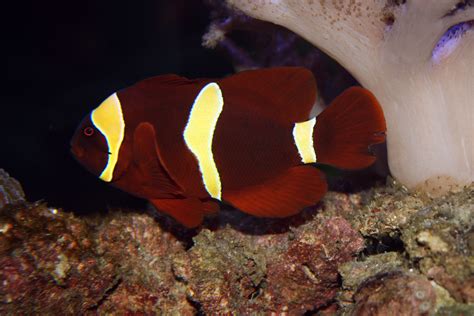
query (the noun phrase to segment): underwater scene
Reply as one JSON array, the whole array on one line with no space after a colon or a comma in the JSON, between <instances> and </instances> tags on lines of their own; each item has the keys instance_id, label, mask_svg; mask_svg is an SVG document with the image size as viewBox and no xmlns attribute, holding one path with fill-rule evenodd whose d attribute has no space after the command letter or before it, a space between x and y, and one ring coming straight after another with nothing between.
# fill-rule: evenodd
<instances>
[{"instance_id":1,"label":"underwater scene","mask_svg":"<svg viewBox=\"0 0 474 316\"><path fill-rule=\"evenodd\" d=\"M0 157L0 315L474 315L474 0L339 0L335 1L253 0L148 0L140 2L95 1L69 2L64 1L10 3L4 21L6 62L1 123L6 138Z\"/></svg>"}]
</instances>

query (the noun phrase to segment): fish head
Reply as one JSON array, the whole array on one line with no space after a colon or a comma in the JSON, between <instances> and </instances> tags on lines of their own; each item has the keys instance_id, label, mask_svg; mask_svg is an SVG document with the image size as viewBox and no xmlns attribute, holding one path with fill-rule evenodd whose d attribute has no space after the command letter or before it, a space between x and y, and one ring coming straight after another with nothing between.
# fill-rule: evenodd
<instances>
[{"instance_id":1,"label":"fish head","mask_svg":"<svg viewBox=\"0 0 474 316\"><path fill-rule=\"evenodd\" d=\"M111 182L115 181L123 175L129 166L131 158L130 148L125 133L125 125L120 102L115 92L81 121L71 140L71 151L76 160L90 172L107 182Z\"/></svg>"}]
</instances>

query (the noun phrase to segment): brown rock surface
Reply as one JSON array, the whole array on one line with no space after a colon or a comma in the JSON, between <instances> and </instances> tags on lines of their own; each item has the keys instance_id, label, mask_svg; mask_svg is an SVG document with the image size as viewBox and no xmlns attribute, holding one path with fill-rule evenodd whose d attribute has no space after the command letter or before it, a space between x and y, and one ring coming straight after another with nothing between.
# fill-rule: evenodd
<instances>
[{"instance_id":1,"label":"brown rock surface","mask_svg":"<svg viewBox=\"0 0 474 316\"><path fill-rule=\"evenodd\" d=\"M394 183L385 186L355 194L329 193L319 206L303 211L300 215L282 220L261 220L233 211L223 211L196 231L186 231L170 220L161 216L157 219L146 213L114 211L106 215L81 217L50 207L43 203L32 204L19 200L0 209L0 314L180 314L184 315L225 313L244 314L254 313L300 315L306 313L357 315L409 315L469 313L472 309L474 267L472 241L474 211L472 199L474 187L436 199L410 192Z\"/></svg>"},{"instance_id":2,"label":"brown rock surface","mask_svg":"<svg viewBox=\"0 0 474 316\"><path fill-rule=\"evenodd\" d=\"M324 306L333 300L339 287L337 267L342 263L352 259L363 247L363 241L343 218L335 217L319 222L311 222L294 229L285 234L272 234L257 236L249 236L229 228L213 232L204 229L195 239L195 245L189 252L190 271L184 272L181 277L191 285L190 295L193 300L200 303L203 312L207 314L236 312L242 314L246 314L258 312L300 314Z\"/></svg>"},{"instance_id":3,"label":"brown rock surface","mask_svg":"<svg viewBox=\"0 0 474 316\"><path fill-rule=\"evenodd\" d=\"M114 264L108 260L97 256L93 239L88 226L80 219L42 204L24 204L4 207L0 214L0 225L3 229L0 234L0 243L1 247L0 258L0 314L73 314L82 313L94 307L106 293L116 283L116 277Z\"/></svg>"},{"instance_id":4,"label":"brown rock surface","mask_svg":"<svg viewBox=\"0 0 474 316\"><path fill-rule=\"evenodd\" d=\"M4 169L0 169L0 208L8 204L13 204L25 201L25 195L22 188L20 183L15 179L8 174Z\"/></svg>"},{"instance_id":5,"label":"brown rock surface","mask_svg":"<svg viewBox=\"0 0 474 316\"><path fill-rule=\"evenodd\" d=\"M436 294L429 281L424 277L418 275L408 274L391 274L387 275L381 275L374 279L363 284L354 296L355 302L355 306L351 315L378 315L382 316L397 315L431 315L434 311L436 300Z\"/></svg>"}]
</instances>

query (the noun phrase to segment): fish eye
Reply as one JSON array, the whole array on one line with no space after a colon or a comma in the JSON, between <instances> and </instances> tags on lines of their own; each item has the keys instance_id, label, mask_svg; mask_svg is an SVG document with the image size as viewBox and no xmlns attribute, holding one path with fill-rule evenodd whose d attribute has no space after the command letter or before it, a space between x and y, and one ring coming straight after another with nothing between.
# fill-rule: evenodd
<instances>
[{"instance_id":1,"label":"fish eye","mask_svg":"<svg viewBox=\"0 0 474 316\"><path fill-rule=\"evenodd\" d=\"M94 134L94 130L93 128L89 126L89 127L84 128L83 132L85 136L88 136L89 137L93 135Z\"/></svg>"}]
</instances>

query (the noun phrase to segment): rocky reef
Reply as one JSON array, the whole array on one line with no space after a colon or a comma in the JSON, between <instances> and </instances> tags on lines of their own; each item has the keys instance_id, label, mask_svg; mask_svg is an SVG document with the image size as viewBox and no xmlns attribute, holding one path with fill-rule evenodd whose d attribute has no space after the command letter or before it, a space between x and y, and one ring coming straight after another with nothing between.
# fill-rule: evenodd
<instances>
[{"instance_id":1,"label":"rocky reef","mask_svg":"<svg viewBox=\"0 0 474 316\"><path fill-rule=\"evenodd\" d=\"M410 192L390 179L386 185L353 194L329 192L320 204L288 219L278 220L257 219L233 210L223 210L218 216L208 219L203 227L193 231L186 230L165 216L144 210L114 210L104 215L77 216L70 212L49 206L44 202L26 202L19 183L2 170L0 179L0 314L142 314L169 314L192 315L225 314L354 315L474 315L474 185L438 198Z\"/></svg>"}]
</instances>

